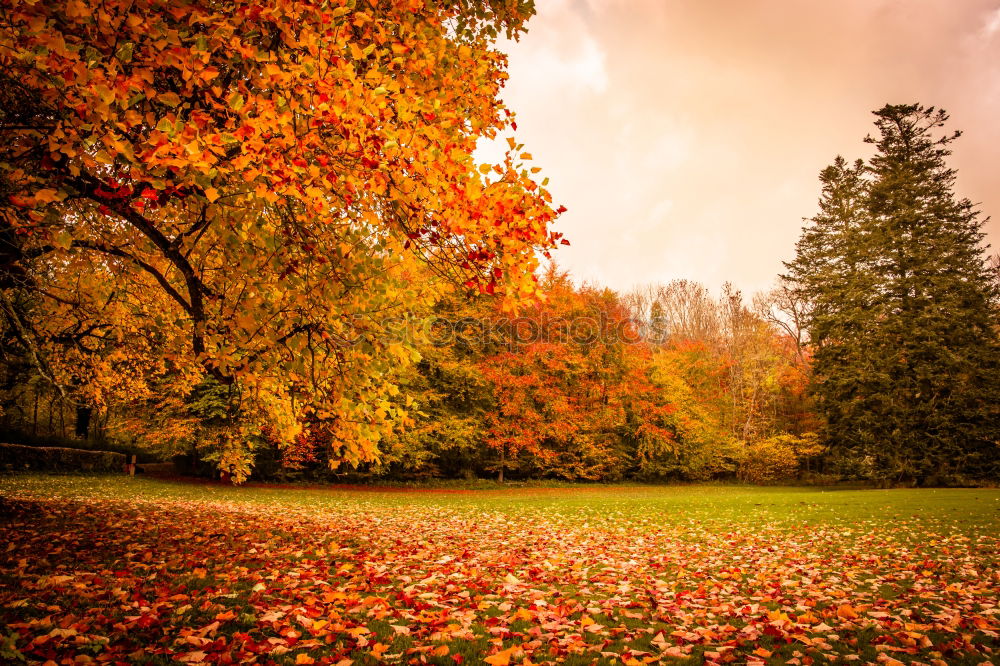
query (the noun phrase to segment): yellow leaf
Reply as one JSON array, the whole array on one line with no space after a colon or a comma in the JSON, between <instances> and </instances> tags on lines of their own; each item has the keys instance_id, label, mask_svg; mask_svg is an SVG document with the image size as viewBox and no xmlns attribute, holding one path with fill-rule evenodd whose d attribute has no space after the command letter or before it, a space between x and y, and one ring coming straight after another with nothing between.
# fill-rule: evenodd
<instances>
[{"instance_id":1,"label":"yellow leaf","mask_svg":"<svg viewBox=\"0 0 1000 666\"><path fill-rule=\"evenodd\" d=\"M53 240L53 244L61 249L68 250L72 247L73 239L70 233L64 230L58 232Z\"/></svg>"}]
</instances>

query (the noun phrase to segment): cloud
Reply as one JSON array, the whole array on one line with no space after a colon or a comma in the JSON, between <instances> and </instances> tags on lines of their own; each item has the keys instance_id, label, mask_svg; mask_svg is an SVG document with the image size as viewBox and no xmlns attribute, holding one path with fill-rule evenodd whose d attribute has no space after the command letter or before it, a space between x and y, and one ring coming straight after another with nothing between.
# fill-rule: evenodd
<instances>
[{"instance_id":1,"label":"cloud","mask_svg":"<svg viewBox=\"0 0 1000 666\"><path fill-rule=\"evenodd\" d=\"M603 52L593 39L582 39L569 53L562 53L549 46L541 47L531 55L531 77L542 80L555 87L566 87L575 92L584 92L600 94L606 91L608 82L604 64L605 57Z\"/></svg>"},{"instance_id":2,"label":"cloud","mask_svg":"<svg viewBox=\"0 0 1000 666\"><path fill-rule=\"evenodd\" d=\"M550 91L556 89L573 94L603 94L608 88L608 75L605 67L606 55L600 44L591 34L588 25L570 2L551 1L539 3L539 14L530 21L529 38L522 38L522 42L511 45L515 55L511 60L511 85L521 89L545 87Z\"/></svg>"},{"instance_id":3,"label":"cloud","mask_svg":"<svg viewBox=\"0 0 1000 666\"><path fill-rule=\"evenodd\" d=\"M1000 6L987 15L986 19L984 22L981 33L986 39L990 39L1000 31Z\"/></svg>"},{"instance_id":4,"label":"cloud","mask_svg":"<svg viewBox=\"0 0 1000 666\"><path fill-rule=\"evenodd\" d=\"M767 287L791 256L804 218L814 214L819 193L818 172L836 156L863 157L871 150L861 139L873 129L870 112L888 102L918 102L945 108L965 135L955 146L952 163L959 171L957 189L995 217L986 231L996 239L1000 217L1000 126L995 119L1000 116L1000 7L996 0L943 3L933 0L845 0L835 3L777 0L543 0L521 41L509 47L511 77L503 97L518 116L518 136L550 179L554 200L569 207L557 226L573 244L556 254L558 262L579 278L622 288L658 280L689 277L714 288L728 279L746 292Z\"/></svg>"}]
</instances>

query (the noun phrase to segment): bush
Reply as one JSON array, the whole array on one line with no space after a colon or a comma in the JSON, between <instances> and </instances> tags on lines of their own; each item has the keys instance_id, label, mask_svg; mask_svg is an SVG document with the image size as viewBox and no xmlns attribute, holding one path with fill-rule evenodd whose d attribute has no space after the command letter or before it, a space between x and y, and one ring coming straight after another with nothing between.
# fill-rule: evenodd
<instances>
[{"instance_id":1,"label":"bush","mask_svg":"<svg viewBox=\"0 0 1000 666\"><path fill-rule=\"evenodd\" d=\"M144 448L138 444L125 441L115 438L98 437L93 439L82 439L74 437L47 433L34 435L19 429L0 428L0 442L36 447L48 447L65 448L77 450L107 451L120 453L127 456L136 455L139 463L159 462L163 461L163 457L158 451Z\"/></svg>"},{"instance_id":2,"label":"bush","mask_svg":"<svg viewBox=\"0 0 1000 666\"><path fill-rule=\"evenodd\" d=\"M12 444L0 444L0 470L9 471L22 471L26 470L68 472L121 472L126 461L125 454L107 451L97 451L56 447L43 447Z\"/></svg>"},{"instance_id":3,"label":"bush","mask_svg":"<svg viewBox=\"0 0 1000 666\"><path fill-rule=\"evenodd\" d=\"M783 434L777 435L748 444L738 470L738 478L742 481L752 483L766 483L791 478L798 472L800 460L818 452L817 436L813 433L808 433L802 436Z\"/></svg>"}]
</instances>

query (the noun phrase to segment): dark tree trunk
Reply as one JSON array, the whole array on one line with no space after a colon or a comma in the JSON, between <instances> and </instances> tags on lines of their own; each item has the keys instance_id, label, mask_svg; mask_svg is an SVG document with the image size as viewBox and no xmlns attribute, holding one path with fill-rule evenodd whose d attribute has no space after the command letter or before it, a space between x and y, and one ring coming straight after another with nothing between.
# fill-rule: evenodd
<instances>
[{"instance_id":1,"label":"dark tree trunk","mask_svg":"<svg viewBox=\"0 0 1000 666\"><path fill-rule=\"evenodd\" d=\"M76 416L75 433L78 438L85 439L87 438L89 431L92 412L92 408L88 407L77 407L76 412Z\"/></svg>"}]
</instances>

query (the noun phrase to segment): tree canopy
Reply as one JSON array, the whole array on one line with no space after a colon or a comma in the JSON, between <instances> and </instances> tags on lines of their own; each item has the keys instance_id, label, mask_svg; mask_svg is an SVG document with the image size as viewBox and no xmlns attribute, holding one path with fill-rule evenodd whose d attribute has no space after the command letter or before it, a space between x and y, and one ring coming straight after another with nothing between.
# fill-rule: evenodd
<instances>
[{"instance_id":1,"label":"tree canopy","mask_svg":"<svg viewBox=\"0 0 1000 666\"><path fill-rule=\"evenodd\" d=\"M478 141L514 125L498 94L506 78L505 57L491 46L499 34L517 37L533 10L531 2L429 2L410 0L314 3L301 0L214 2L150 0L8 2L0 13L0 249L4 255L0 286L6 330L45 379L83 406L147 402L143 433L203 442L223 467L244 478L255 437L293 441L304 418L323 420L335 435L339 458L354 463L377 456L376 443L402 418L391 370L418 357L403 324L456 284L514 301L534 294L536 255L558 244L550 196L523 163L531 158L512 140L503 164L479 166L472 157Z\"/></svg>"}]
</instances>

